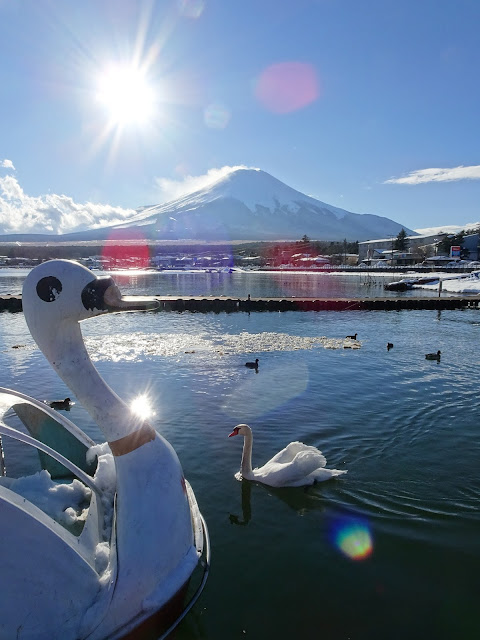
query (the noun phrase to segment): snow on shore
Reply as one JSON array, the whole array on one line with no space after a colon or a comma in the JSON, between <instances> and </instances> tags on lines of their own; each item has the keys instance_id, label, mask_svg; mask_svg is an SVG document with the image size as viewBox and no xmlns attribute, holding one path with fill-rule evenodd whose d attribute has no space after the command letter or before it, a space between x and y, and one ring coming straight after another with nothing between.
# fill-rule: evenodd
<instances>
[{"instance_id":1,"label":"snow on shore","mask_svg":"<svg viewBox=\"0 0 480 640\"><path fill-rule=\"evenodd\" d=\"M480 271L476 271L469 274L464 274L456 276L443 276L439 274L442 285L442 291L453 293L463 293L480 294ZM439 281L434 281L434 282L418 285L414 285L414 288L418 288L437 291L439 287Z\"/></svg>"}]
</instances>

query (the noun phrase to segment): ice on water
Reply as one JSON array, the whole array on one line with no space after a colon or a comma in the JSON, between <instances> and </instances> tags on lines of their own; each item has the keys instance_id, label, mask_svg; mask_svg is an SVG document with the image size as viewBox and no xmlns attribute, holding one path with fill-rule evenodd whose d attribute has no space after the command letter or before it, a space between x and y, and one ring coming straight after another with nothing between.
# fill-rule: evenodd
<instances>
[{"instance_id":1,"label":"ice on water","mask_svg":"<svg viewBox=\"0 0 480 640\"><path fill-rule=\"evenodd\" d=\"M360 342L338 337L312 336L313 337L298 336L277 332L268 332L252 333L244 331L238 334L210 333L191 334L187 333L159 334L152 340L152 334L139 332L111 334L107 336L91 337L86 338L87 348L93 360L128 361L137 361L150 356L174 357L186 354L208 354L209 358L227 355L281 351L310 350L320 348L332 349L357 348L361 346Z\"/></svg>"}]
</instances>

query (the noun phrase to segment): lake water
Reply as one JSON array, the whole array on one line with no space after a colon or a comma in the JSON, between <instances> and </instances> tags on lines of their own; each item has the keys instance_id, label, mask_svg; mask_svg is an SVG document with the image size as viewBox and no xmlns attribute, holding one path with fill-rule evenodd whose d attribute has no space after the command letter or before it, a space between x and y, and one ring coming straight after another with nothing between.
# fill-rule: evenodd
<instances>
[{"instance_id":1,"label":"lake water","mask_svg":"<svg viewBox=\"0 0 480 640\"><path fill-rule=\"evenodd\" d=\"M384 284L388 282L406 277L404 273L398 272L333 272L295 272L286 270L273 272L237 271L230 274L219 272L210 273L187 271L168 271L152 272L140 271L127 275L123 272L109 272L124 289L126 295L141 294L147 291L152 295L165 295L226 296L246 298L249 293L253 297L374 297L383 296L398 297L398 291L384 291ZM20 295L23 282L28 269L0 268L0 295ZM405 296L437 296L437 291L415 290L401 292Z\"/></svg>"},{"instance_id":2,"label":"lake water","mask_svg":"<svg viewBox=\"0 0 480 640\"><path fill-rule=\"evenodd\" d=\"M202 597L178 630L177 640L290 639L472 639L480 637L480 504L479 361L480 316L477 309L457 311L311 312L206 314L178 313L135 313L104 316L82 324L88 348L103 377L127 402L146 392L154 406L153 424L175 447L209 527L212 546L212 570ZM384 295L380 277L315 274L155 274L114 277L128 294L268 296ZM227 437L236 423L247 422L254 431L253 463L261 465L290 441L299 440L323 450L329 468L348 469L348 475L304 489L275 489L234 479L241 460L242 439ZM71 395L33 344L22 314L1 313L0 318L0 385L27 393L38 399L59 399ZM67 415L97 441L102 437L78 403ZM25 272L0 276L3 293L19 293ZM343 349L344 337L357 332L361 349ZM33 460L17 460L18 474L31 471ZM425 352L442 351L441 362L425 360ZM259 357L258 374L243 364Z\"/></svg>"}]
</instances>

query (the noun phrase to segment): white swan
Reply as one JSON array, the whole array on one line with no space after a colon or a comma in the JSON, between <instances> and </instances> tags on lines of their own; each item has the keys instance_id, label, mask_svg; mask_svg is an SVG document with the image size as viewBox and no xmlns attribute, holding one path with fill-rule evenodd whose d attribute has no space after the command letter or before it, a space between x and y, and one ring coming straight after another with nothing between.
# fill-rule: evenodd
<instances>
[{"instance_id":1,"label":"white swan","mask_svg":"<svg viewBox=\"0 0 480 640\"><path fill-rule=\"evenodd\" d=\"M228 436L244 435L244 444L240 471L235 476L239 481L243 478L260 482L273 487L295 487L308 485L326 480L347 473L347 470L325 469L326 457L316 448L297 441L290 443L263 466L259 468L252 469L252 453L253 437L251 428L245 424L239 424Z\"/></svg>"},{"instance_id":2,"label":"white swan","mask_svg":"<svg viewBox=\"0 0 480 640\"><path fill-rule=\"evenodd\" d=\"M155 301L124 301L111 277L97 277L88 269L72 261L55 260L41 264L30 272L24 283L22 301L25 318L32 336L52 366L100 428L113 455L116 473L115 502L108 507L114 510L113 530L107 535L102 526L105 497L101 487L67 459L64 465L91 487L92 497L82 534L77 538L46 515L5 487L0 487L0 519L2 523L2 544L0 548L0 565L8 593L0 599L0 637L44 638L63 640L86 638L93 640L122 636L183 593L199 558L198 529L202 529L201 516L174 449L150 424L134 414L103 380L89 358L78 322L110 311L144 309ZM82 441L84 459L89 439L64 417L35 400L7 390L0 390L0 408L3 412L11 406L35 438L32 445L45 452L45 441L38 443L46 432L51 446L68 458L78 439ZM7 434L8 428L0 415L0 433ZM106 557L108 566L97 564L101 556Z\"/></svg>"}]
</instances>

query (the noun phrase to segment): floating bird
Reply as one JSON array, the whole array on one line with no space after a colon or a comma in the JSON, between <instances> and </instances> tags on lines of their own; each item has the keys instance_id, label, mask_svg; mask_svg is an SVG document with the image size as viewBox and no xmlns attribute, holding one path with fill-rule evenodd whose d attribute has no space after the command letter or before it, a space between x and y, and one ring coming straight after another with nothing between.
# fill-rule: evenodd
<instances>
[{"instance_id":1,"label":"floating bird","mask_svg":"<svg viewBox=\"0 0 480 640\"><path fill-rule=\"evenodd\" d=\"M425 358L429 360L435 360L439 361L440 360L441 352L439 349L436 353L429 353L425 355Z\"/></svg>"},{"instance_id":2,"label":"floating bird","mask_svg":"<svg viewBox=\"0 0 480 640\"><path fill-rule=\"evenodd\" d=\"M245 424L238 424L229 436L244 435L244 442L241 465L241 470L234 476L239 480L244 479L257 481L273 487L296 487L308 485L335 477L344 474L347 470L325 469L326 459L316 447L306 445L298 441L290 443L263 466L252 470L252 453L253 437L251 428Z\"/></svg>"},{"instance_id":3,"label":"floating bird","mask_svg":"<svg viewBox=\"0 0 480 640\"><path fill-rule=\"evenodd\" d=\"M392 343L388 342L387 345L387 350L388 350L392 349L394 345Z\"/></svg>"},{"instance_id":4,"label":"floating bird","mask_svg":"<svg viewBox=\"0 0 480 640\"><path fill-rule=\"evenodd\" d=\"M105 382L89 357L80 328L81 321L113 311L155 308L153 299L123 299L112 277L97 277L88 269L72 261L54 260L43 263L31 270L24 281L22 299L24 316L32 337L56 372L90 415L103 436L111 463L101 461L105 456L91 452L95 463L92 470L86 466L87 450L96 443L62 415L55 416L48 406L18 392L0 389L0 434L17 432L17 438L36 447L42 460L52 458L60 483L74 475L73 486L80 484L89 495L89 506L83 518L83 531L74 533L0 482L0 519L2 526L0 561L4 583L9 585L0 598L0 637L5 638L88 638L138 637L134 629L155 614L161 614L169 626L180 613L184 594L191 575L197 566L203 545L208 549L207 533L192 490L185 478L178 457L173 448L150 423L135 413ZM4 424L2 416L11 406L31 435L20 433Z\"/></svg>"},{"instance_id":5,"label":"floating bird","mask_svg":"<svg viewBox=\"0 0 480 640\"><path fill-rule=\"evenodd\" d=\"M258 358L253 362L246 362L245 365L248 368L254 369L258 369L259 358L258 360Z\"/></svg>"},{"instance_id":6,"label":"floating bird","mask_svg":"<svg viewBox=\"0 0 480 640\"><path fill-rule=\"evenodd\" d=\"M64 410L69 411L71 407L74 403L68 397L61 401L52 401L47 403L50 407L55 409L58 410Z\"/></svg>"},{"instance_id":7,"label":"floating bird","mask_svg":"<svg viewBox=\"0 0 480 640\"><path fill-rule=\"evenodd\" d=\"M346 336L346 339L350 339L355 340L357 339L357 333L353 334L355 335Z\"/></svg>"}]
</instances>

